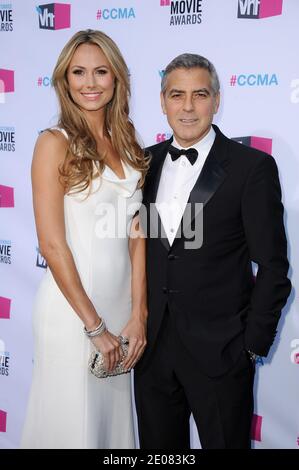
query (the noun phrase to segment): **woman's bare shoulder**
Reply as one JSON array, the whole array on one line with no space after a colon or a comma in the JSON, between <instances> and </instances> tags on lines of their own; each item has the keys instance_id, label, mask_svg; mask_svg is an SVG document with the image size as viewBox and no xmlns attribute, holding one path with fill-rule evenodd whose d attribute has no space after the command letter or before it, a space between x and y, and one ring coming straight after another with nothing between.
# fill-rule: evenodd
<instances>
[{"instance_id":1,"label":"woman's bare shoulder","mask_svg":"<svg viewBox=\"0 0 299 470\"><path fill-rule=\"evenodd\" d=\"M52 158L55 162L59 162L63 160L65 156L68 145L67 139L64 134L60 131L56 129L47 129L40 134L36 142L35 146L33 159L43 160L47 159L48 161Z\"/></svg>"}]
</instances>

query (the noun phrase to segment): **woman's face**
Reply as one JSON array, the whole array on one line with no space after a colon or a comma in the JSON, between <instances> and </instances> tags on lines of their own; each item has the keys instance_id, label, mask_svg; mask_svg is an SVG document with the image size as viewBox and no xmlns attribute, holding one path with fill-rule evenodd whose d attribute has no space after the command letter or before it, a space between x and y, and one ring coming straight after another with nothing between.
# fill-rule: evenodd
<instances>
[{"instance_id":1,"label":"woman's face","mask_svg":"<svg viewBox=\"0 0 299 470\"><path fill-rule=\"evenodd\" d=\"M105 106L110 102L113 96L115 84L115 77L107 60L101 49L95 44L86 43L80 45L76 50L69 65L67 72L67 77L69 85L69 90L73 100L82 110L90 112L105 110Z\"/></svg>"}]
</instances>

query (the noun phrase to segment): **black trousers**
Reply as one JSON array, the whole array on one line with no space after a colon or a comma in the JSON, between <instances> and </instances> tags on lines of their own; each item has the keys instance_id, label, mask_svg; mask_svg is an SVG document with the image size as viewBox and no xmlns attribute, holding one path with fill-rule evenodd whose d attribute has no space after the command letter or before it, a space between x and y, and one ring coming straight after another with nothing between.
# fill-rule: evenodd
<instances>
[{"instance_id":1,"label":"black trousers","mask_svg":"<svg viewBox=\"0 0 299 470\"><path fill-rule=\"evenodd\" d=\"M183 345L178 334L174 321L167 308L154 350L143 368L136 367L134 375L136 408L137 413L140 444L141 449L190 449L190 438L189 419L192 412L198 431L202 448L207 449L250 449L250 433L253 410L253 391L254 367L246 351L242 351L237 362L228 373L220 377L212 378L205 375L198 369L198 365Z\"/></svg>"}]
</instances>

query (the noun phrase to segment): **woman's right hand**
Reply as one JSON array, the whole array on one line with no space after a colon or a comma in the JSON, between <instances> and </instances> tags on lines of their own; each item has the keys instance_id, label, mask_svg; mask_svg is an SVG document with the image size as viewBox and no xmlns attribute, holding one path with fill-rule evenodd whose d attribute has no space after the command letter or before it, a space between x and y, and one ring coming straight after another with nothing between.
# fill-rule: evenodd
<instances>
[{"instance_id":1,"label":"woman's right hand","mask_svg":"<svg viewBox=\"0 0 299 470\"><path fill-rule=\"evenodd\" d=\"M102 353L104 360L105 367L107 371L111 371L115 368L118 363L122 358L122 351L118 337L114 335L107 330L102 335L89 338L96 349L96 350Z\"/></svg>"}]
</instances>

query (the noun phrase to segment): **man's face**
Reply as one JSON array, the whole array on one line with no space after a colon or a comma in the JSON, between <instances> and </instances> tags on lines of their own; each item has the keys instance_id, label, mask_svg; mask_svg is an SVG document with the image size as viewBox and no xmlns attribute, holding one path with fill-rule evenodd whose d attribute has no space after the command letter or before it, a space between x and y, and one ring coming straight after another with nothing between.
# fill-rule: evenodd
<instances>
[{"instance_id":1,"label":"man's face","mask_svg":"<svg viewBox=\"0 0 299 470\"><path fill-rule=\"evenodd\" d=\"M197 67L192 69L179 68L172 71L168 76L164 93L161 93L161 103L163 111L167 116L168 122L174 133L175 138L181 146L186 148L191 146L203 138L209 131L214 115L218 110L220 99L219 94L214 95L211 86L211 81L209 72L201 68Z\"/></svg>"}]
</instances>

